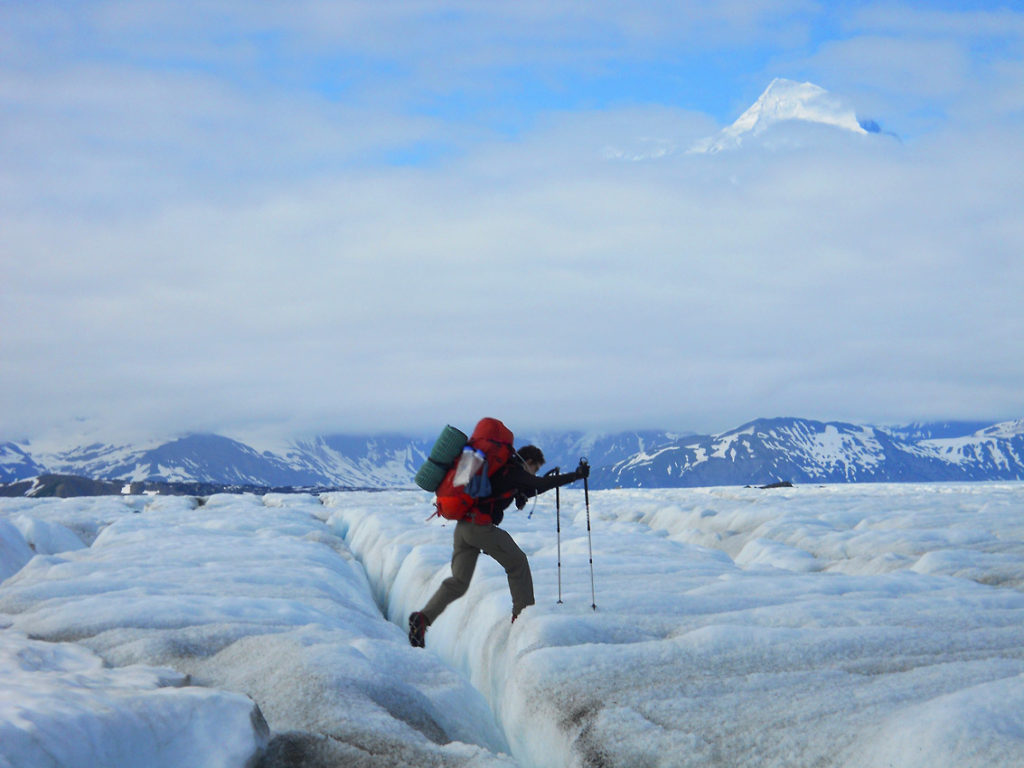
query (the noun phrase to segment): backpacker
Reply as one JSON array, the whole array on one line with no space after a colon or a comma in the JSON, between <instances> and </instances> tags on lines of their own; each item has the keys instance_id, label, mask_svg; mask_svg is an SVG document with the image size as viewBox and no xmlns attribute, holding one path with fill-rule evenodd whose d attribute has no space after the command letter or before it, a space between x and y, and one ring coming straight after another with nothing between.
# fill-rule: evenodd
<instances>
[{"instance_id":1,"label":"backpacker","mask_svg":"<svg viewBox=\"0 0 1024 768\"><path fill-rule=\"evenodd\" d=\"M513 434L501 421L493 418L484 418L479 421L456 463L448 470L436 491L436 513L443 518L454 520L472 519L475 523L486 525L492 522L490 515L478 507L479 500L492 497L490 479L508 463L514 453Z\"/></svg>"}]
</instances>

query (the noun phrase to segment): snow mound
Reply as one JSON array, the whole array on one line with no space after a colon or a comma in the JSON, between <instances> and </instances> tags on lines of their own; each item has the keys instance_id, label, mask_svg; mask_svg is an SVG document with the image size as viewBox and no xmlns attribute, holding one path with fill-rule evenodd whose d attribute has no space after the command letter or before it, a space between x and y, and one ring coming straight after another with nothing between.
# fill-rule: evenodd
<instances>
[{"instance_id":1,"label":"snow mound","mask_svg":"<svg viewBox=\"0 0 1024 768\"><path fill-rule=\"evenodd\" d=\"M232 768L243 766L259 755L266 743L267 727L254 703L244 695L189 686L185 677L174 670L137 666L108 670L97 655L76 644L36 642L18 631L4 630L0 632L0 676L5 680L0 698L0 764L14 768L108 765L171 768L186 765Z\"/></svg>"},{"instance_id":2,"label":"snow mound","mask_svg":"<svg viewBox=\"0 0 1024 768\"><path fill-rule=\"evenodd\" d=\"M4 580L18 572L35 554L21 532L16 526L4 519L0 519L0 581Z\"/></svg>"}]
</instances>

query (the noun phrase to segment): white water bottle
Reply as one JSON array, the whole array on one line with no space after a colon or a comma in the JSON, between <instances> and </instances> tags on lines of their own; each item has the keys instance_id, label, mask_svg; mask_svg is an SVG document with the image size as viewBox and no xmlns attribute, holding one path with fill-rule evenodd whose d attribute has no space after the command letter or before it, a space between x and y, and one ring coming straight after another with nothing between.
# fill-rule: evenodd
<instances>
[{"instance_id":1,"label":"white water bottle","mask_svg":"<svg viewBox=\"0 0 1024 768\"><path fill-rule=\"evenodd\" d=\"M484 464L485 456L482 451L466 446L463 451L458 462L453 480L453 486L458 487L465 486Z\"/></svg>"}]
</instances>

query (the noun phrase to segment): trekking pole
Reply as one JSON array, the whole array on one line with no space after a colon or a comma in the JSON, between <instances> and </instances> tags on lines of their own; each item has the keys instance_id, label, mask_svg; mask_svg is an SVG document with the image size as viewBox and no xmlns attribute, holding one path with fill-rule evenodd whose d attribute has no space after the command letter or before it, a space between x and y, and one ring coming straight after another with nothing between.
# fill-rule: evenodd
<instances>
[{"instance_id":1,"label":"trekking pole","mask_svg":"<svg viewBox=\"0 0 1024 768\"><path fill-rule=\"evenodd\" d=\"M557 546L557 563L558 585L558 597L557 604L563 604L562 595L561 566L560 531L560 488L556 486L556 524ZM555 475L560 474L560 467L555 467L545 475Z\"/></svg>"},{"instance_id":2,"label":"trekking pole","mask_svg":"<svg viewBox=\"0 0 1024 768\"><path fill-rule=\"evenodd\" d=\"M587 529L588 537L588 545L592 593L592 609L596 612L596 596L594 582L594 575L592 545L589 500L588 479L585 475L584 479L584 485ZM580 458L580 464L589 468L589 464L586 458Z\"/></svg>"},{"instance_id":3,"label":"trekking pole","mask_svg":"<svg viewBox=\"0 0 1024 768\"><path fill-rule=\"evenodd\" d=\"M557 545L558 599L557 603L562 604L561 558L560 537L560 489L556 486L556 523Z\"/></svg>"}]
</instances>

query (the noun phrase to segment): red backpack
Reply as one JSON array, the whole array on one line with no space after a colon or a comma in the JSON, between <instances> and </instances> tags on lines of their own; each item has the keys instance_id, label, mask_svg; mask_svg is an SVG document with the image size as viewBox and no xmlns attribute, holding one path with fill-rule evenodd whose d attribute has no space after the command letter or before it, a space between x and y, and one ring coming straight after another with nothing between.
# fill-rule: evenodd
<instances>
[{"instance_id":1,"label":"red backpack","mask_svg":"<svg viewBox=\"0 0 1024 768\"><path fill-rule=\"evenodd\" d=\"M509 462L514 452L512 432L499 420L492 418L484 418L478 422L463 452L463 457L450 468L436 491L436 515L451 520L472 519L476 524L486 525L492 523L491 516L478 508L478 502L482 499L492 498L490 479ZM459 474L460 485L454 485ZM461 482L470 474L469 482Z\"/></svg>"}]
</instances>

